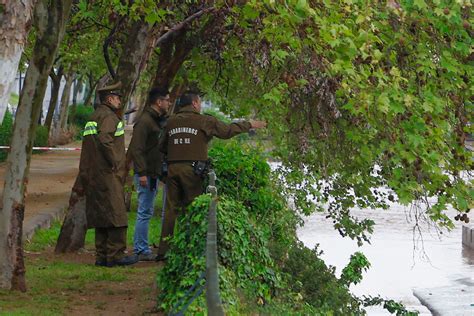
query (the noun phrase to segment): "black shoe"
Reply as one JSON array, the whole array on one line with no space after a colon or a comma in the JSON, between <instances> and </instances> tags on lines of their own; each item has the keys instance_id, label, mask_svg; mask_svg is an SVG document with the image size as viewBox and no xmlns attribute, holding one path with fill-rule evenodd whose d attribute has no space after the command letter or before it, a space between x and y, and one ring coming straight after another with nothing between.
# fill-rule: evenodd
<instances>
[{"instance_id":1,"label":"black shoe","mask_svg":"<svg viewBox=\"0 0 474 316\"><path fill-rule=\"evenodd\" d=\"M166 255L159 254L155 257L155 261L158 262L165 261L168 259L164 256Z\"/></svg>"},{"instance_id":2,"label":"black shoe","mask_svg":"<svg viewBox=\"0 0 474 316\"><path fill-rule=\"evenodd\" d=\"M134 264L138 262L138 258L137 255L134 255L130 256L126 256L120 259L112 261L107 263L107 267L120 266L125 266Z\"/></svg>"},{"instance_id":3,"label":"black shoe","mask_svg":"<svg viewBox=\"0 0 474 316\"><path fill-rule=\"evenodd\" d=\"M95 266L106 267L107 265L107 260L105 259L96 259L95 264Z\"/></svg>"},{"instance_id":4,"label":"black shoe","mask_svg":"<svg viewBox=\"0 0 474 316\"><path fill-rule=\"evenodd\" d=\"M151 253L141 253L139 254L138 255L138 261L153 261L155 260L155 256Z\"/></svg>"}]
</instances>

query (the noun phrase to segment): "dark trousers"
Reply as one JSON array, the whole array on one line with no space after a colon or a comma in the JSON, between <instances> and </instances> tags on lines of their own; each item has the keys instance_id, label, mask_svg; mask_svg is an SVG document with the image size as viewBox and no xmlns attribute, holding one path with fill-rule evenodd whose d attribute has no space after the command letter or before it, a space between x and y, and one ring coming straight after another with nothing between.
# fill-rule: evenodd
<instances>
[{"instance_id":1,"label":"dark trousers","mask_svg":"<svg viewBox=\"0 0 474 316\"><path fill-rule=\"evenodd\" d=\"M106 259L109 263L110 262L121 259L124 255L124 251L126 250L126 239L127 227L111 227L107 228L95 228L95 235L96 257L97 260L102 260Z\"/></svg>"},{"instance_id":2,"label":"dark trousers","mask_svg":"<svg viewBox=\"0 0 474 316\"><path fill-rule=\"evenodd\" d=\"M164 219L163 219L161 235L158 251L158 255L163 255L169 250L169 243L167 239L173 235L175 223L177 218L195 198L203 193L203 179L199 176L195 175L193 168L190 163L170 163L168 169L168 176L166 182L167 190Z\"/></svg>"}]
</instances>

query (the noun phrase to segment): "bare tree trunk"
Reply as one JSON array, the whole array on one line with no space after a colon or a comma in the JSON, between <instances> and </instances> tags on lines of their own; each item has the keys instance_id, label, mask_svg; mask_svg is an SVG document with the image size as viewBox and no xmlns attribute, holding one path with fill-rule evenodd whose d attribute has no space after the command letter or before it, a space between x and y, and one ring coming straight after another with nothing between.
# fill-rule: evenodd
<instances>
[{"instance_id":1,"label":"bare tree trunk","mask_svg":"<svg viewBox=\"0 0 474 316\"><path fill-rule=\"evenodd\" d=\"M61 66L60 65L57 75L54 71L54 69L51 70L50 77L52 81L51 92L51 97L46 118L44 124L44 126L46 126L48 130L48 135L51 128L51 126L54 114L57 104L59 96L60 85L63 74L63 67Z\"/></svg>"},{"instance_id":2,"label":"bare tree trunk","mask_svg":"<svg viewBox=\"0 0 474 316\"><path fill-rule=\"evenodd\" d=\"M24 213L25 193L31 157L33 142L38 119L40 113L50 71L60 43L62 39L71 7L72 0L40 0L35 8L35 25L37 32L37 36L33 52L26 75L13 129L10 152L8 156L3 196L3 208L0 214L0 288L26 291L25 272L22 243L22 228Z\"/></svg>"},{"instance_id":3,"label":"bare tree trunk","mask_svg":"<svg viewBox=\"0 0 474 316\"><path fill-rule=\"evenodd\" d=\"M97 90L97 89L102 87L106 85L109 79L111 78L109 74L107 73L99 79L96 88L96 92ZM94 108L95 108L100 104L100 100L99 95L97 92L94 99Z\"/></svg>"},{"instance_id":4,"label":"bare tree trunk","mask_svg":"<svg viewBox=\"0 0 474 316\"><path fill-rule=\"evenodd\" d=\"M147 63L154 46L157 34L147 22L140 20L133 22L133 23L129 31L129 35L126 42L123 46L123 49L119 60L117 72L117 81L121 81L123 85L122 92L122 106L126 109L134 91L141 72L145 67Z\"/></svg>"},{"instance_id":5,"label":"bare tree trunk","mask_svg":"<svg viewBox=\"0 0 474 316\"><path fill-rule=\"evenodd\" d=\"M83 188L79 176L78 176L73 187L69 201L69 205L58 239L55 249L55 253L63 253L76 251L84 247L86 233L87 231L87 219L85 209L85 197Z\"/></svg>"},{"instance_id":6,"label":"bare tree trunk","mask_svg":"<svg viewBox=\"0 0 474 316\"><path fill-rule=\"evenodd\" d=\"M70 74L65 76L66 78L66 82L63 91L61 99L60 111L60 115L58 127L58 131L64 130L67 128L67 124L68 110L70 97L71 87L74 80L74 74Z\"/></svg>"},{"instance_id":7,"label":"bare tree trunk","mask_svg":"<svg viewBox=\"0 0 474 316\"><path fill-rule=\"evenodd\" d=\"M88 89L86 97L84 99L84 105L86 106L90 105L91 100L96 87L99 81L94 79L92 74L90 72L88 75L87 73L88 88L90 89Z\"/></svg>"},{"instance_id":8,"label":"bare tree trunk","mask_svg":"<svg viewBox=\"0 0 474 316\"><path fill-rule=\"evenodd\" d=\"M31 19L33 15L33 9L37 0L11 1L4 0L0 0L0 43L2 43L0 46L0 122L2 122L9 101L11 89L14 82L20 60L26 41L28 32L31 26Z\"/></svg>"},{"instance_id":9,"label":"bare tree trunk","mask_svg":"<svg viewBox=\"0 0 474 316\"><path fill-rule=\"evenodd\" d=\"M153 83L153 87L160 87L169 90L169 89L181 66L188 56L193 47L193 41L186 41L186 33L184 29L183 31L176 35L176 40L163 43L160 47L160 55L157 69Z\"/></svg>"},{"instance_id":10,"label":"bare tree trunk","mask_svg":"<svg viewBox=\"0 0 474 316\"><path fill-rule=\"evenodd\" d=\"M187 78L184 78L184 80L178 84L174 85L170 93L170 107L168 111L169 114L173 114L173 113L177 112L176 101L180 95L184 93L188 88L188 82Z\"/></svg>"},{"instance_id":11,"label":"bare tree trunk","mask_svg":"<svg viewBox=\"0 0 474 316\"><path fill-rule=\"evenodd\" d=\"M82 78L76 78L74 85L73 96L73 98L72 105L75 106L77 105L77 100L79 92L80 91L82 90L83 85Z\"/></svg>"},{"instance_id":12,"label":"bare tree trunk","mask_svg":"<svg viewBox=\"0 0 474 316\"><path fill-rule=\"evenodd\" d=\"M73 92L73 99L71 109L70 111L69 122L72 123L76 120L75 119L77 110L77 96L80 90L82 90L83 83L82 83L81 79L76 79L75 82Z\"/></svg>"}]
</instances>

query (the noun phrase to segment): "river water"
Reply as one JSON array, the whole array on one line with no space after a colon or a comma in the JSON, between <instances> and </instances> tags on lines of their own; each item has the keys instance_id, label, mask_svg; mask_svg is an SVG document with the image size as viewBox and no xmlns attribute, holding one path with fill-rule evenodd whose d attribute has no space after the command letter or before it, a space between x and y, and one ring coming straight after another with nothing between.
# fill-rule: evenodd
<instances>
[{"instance_id":1,"label":"river water","mask_svg":"<svg viewBox=\"0 0 474 316\"><path fill-rule=\"evenodd\" d=\"M419 222L419 229L414 235L415 216L414 211L408 207L392 203L390 210L354 210L353 214L360 218L372 218L375 222L374 232L371 239L371 243L358 247L356 242L348 238L343 238L332 227L332 220L325 218L325 213L317 213L305 218L305 225L298 230L299 239L308 247L312 248L319 243L319 249L324 251L323 258L327 264L335 266L338 276L348 262L351 255L357 251L363 252L371 264L371 268L365 273L361 283L351 287L351 291L358 296L365 295L380 295L385 298L403 302L409 310L417 310L422 315L431 315L427 308L422 305L412 293L413 288L428 288L451 285L458 279L474 278L474 253L462 248L462 224L458 221L453 231L440 233L426 222ZM391 315L381 308L369 308L368 315ZM454 210L447 211L452 217L456 214Z\"/></svg>"}]
</instances>

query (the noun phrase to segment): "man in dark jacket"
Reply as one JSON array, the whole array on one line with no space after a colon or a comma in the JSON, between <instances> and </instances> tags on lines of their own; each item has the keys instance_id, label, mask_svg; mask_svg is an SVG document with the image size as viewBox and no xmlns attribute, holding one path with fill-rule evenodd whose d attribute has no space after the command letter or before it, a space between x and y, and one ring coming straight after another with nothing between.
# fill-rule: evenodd
<instances>
[{"instance_id":1,"label":"man in dark jacket","mask_svg":"<svg viewBox=\"0 0 474 316\"><path fill-rule=\"evenodd\" d=\"M137 189L138 197L138 207L134 238L134 251L138 256L138 261L154 261L154 256L149 248L148 237L149 223L154 211L154 202L157 191L157 183L161 175L161 170L163 159L163 155L159 149L159 141L161 134L166 122L166 116L169 106L169 95L167 90L163 89L152 89L149 94L148 104L134 126L133 134L128 153L129 158L133 160L135 185Z\"/></svg>"},{"instance_id":2,"label":"man in dark jacket","mask_svg":"<svg viewBox=\"0 0 474 316\"><path fill-rule=\"evenodd\" d=\"M96 109L87 123L83 135L82 149L79 168L79 173L85 191L86 201L86 211L88 228L95 228L96 266L103 266L128 265L136 262L136 256L125 256L128 219L125 206L123 182L125 174L124 123L117 114L121 104L120 97L121 83L97 89L100 97L101 103Z\"/></svg>"},{"instance_id":3,"label":"man in dark jacket","mask_svg":"<svg viewBox=\"0 0 474 316\"><path fill-rule=\"evenodd\" d=\"M262 121L254 121L234 123L228 125L209 115L201 115L201 100L198 94L186 93L180 98L180 107L177 113L171 116L168 120L160 146L160 150L167 155L168 167L166 207L158 253L156 261L164 260L169 246L167 239L172 236L176 219L180 212L183 212L193 199L203 193L204 175L199 167L208 162L208 144L214 136L223 139L228 139L242 133L247 132L252 128L264 128L267 124Z\"/></svg>"}]
</instances>

